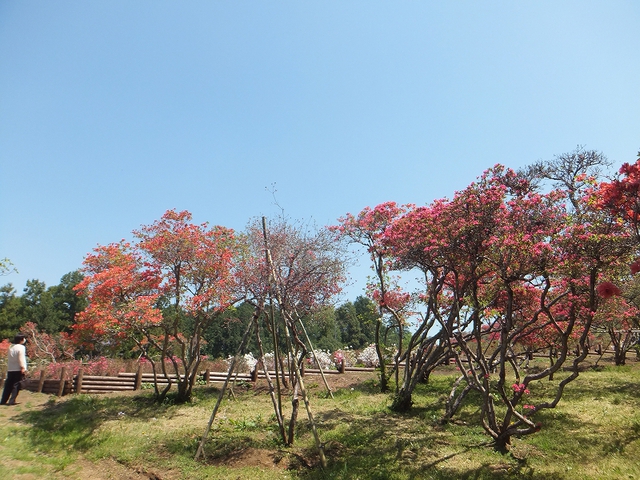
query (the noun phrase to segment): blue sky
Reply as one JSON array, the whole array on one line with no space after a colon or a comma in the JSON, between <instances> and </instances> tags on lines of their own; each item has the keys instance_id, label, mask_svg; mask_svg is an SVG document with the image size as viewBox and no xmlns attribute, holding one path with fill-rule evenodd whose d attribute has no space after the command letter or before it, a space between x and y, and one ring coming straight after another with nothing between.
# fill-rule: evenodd
<instances>
[{"instance_id":1,"label":"blue sky","mask_svg":"<svg viewBox=\"0 0 640 480\"><path fill-rule=\"evenodd\" d=\"M578 145L603 152L616 165L634 161L640 146L640 2L624 1L286 2L153 1L125 2L0 2L0 258L9 257L20 272L0 278L0 284L12 282L20 294L29 278L56 285L64 274L80 267L84 256L96 246L129 237L132 230L157 219L168 209L190 210L195 220L242 230L251 217L280 214L270 192L274 183L278 203L289 217L330 225L341 215L386 201L425 204L463 188L484 170L498 162L515 168L573 150ZM367 268L353 269L354 284L345 291L350 299L361 293Z\"/></svg>"}]
</instances>

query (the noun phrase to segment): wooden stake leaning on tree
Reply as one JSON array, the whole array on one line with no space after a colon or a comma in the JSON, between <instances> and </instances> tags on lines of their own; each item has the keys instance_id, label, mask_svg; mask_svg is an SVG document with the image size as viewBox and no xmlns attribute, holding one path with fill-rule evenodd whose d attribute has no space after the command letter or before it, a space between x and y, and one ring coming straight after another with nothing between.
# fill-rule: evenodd
<instances>
[{"instance_id":1,"label":"wooden stake leaning on tree","mask_svg":"<svg viewBox=\"0 0 640 480\"><path fill-rule=\"evenodd\" d=\"M332 399L334 398L332 391L326 379L322 366L319 361L317 357L314 349L303 322L300 316L295 311L297 320L301 327L305 336L306 340L308 343L313 357L320 371L321 376L325 386L328 392Z\"/></svg>"},{"instance_id":2,"label":"wooden stake leaning on tree","mask_svg":"<svg viewBox=\"0 0 640 480\"><path fill-rule=\"evenodd\" d=\"M215 406L213 410L200 442L194 459L197 460L204 454L203 448L220 405L225 393L230 380L235 370L237 358L243 353L246 347L251 331L254 326L257 328L257 320L262 313L262 308L256 307L252 318L244 334L235 356L233 358L229 367L226 379L220 392Z\"/></svg>"},{"instance_id":3,"label":"wooden stake leaning on tree","mask_svg":"<svg viewBox=\"0 0 640 480\"><path fill-rule=\"evenodd\" d=\"M275 413L283 443L287 444L289 443L284 426L283 414L281 400L280 385L278 379L277 360L276 363L276 369L277 391L274 387L265 360L264 362L265 356L261 337L260 336L259 327L256 330L256 338L263 370L269 389L269 393L271 397ZM276 395L276 390L277 392L277 398Z\"/></svg>"},{"instance_id":4,"label":"wooden stake leaning on tree","mask_svg":"<svg viewBox=\"0 0 640 480\"><path fill-rule=\"evenodd\" d=\"M297 361L292 361L297 381L300 389L308 416L320 458L322 467L326 469L327 463L324 451L324 445L320 440L313 415L310 407L310 403L299 366ZM290 339L291 335L290 327L293 327L293 320L287 311L283 311L283 316L285 316L285 333ZM293 356L293 351L290 351L291 355Z\"/></svg>"}]
</instances>

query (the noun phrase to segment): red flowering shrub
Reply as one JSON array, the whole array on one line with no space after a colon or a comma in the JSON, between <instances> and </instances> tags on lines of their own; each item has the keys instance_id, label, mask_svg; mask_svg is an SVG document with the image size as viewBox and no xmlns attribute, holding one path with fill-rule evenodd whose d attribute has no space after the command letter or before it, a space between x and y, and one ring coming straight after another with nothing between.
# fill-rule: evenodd
<instances>
[{"instance_id":1,"label":"red flowering shrub","mask_svg":"<svg viewBox=\"0 0 640 480\"><path fill-rule=\"evenodd\" d=\"M610 282L601 282L597 287L597 291L600 296L605 299L609 298L613 296L617 296L621 294L621 290L614 284Z\"/></svg>"}]
</instances>

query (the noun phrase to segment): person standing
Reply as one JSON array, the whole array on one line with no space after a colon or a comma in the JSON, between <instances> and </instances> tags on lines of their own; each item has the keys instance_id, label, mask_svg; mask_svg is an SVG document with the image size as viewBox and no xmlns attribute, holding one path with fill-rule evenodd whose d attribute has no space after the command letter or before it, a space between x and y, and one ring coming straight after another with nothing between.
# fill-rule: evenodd
<instances>
[{"instance_id":1,"label":"person standing","mask_svg":"<svg viewBox=\"0 0 640 480\"><path fill-rule=\"evenodd\" d=\"M0 404L5 405L5 404L14 405L21 386L21 382L25 378L27 370L26 353L26 337L22 334L17 334L14 339L13 343L9 349L7 367L7 376Z\"/></svg>"}]
</instances>

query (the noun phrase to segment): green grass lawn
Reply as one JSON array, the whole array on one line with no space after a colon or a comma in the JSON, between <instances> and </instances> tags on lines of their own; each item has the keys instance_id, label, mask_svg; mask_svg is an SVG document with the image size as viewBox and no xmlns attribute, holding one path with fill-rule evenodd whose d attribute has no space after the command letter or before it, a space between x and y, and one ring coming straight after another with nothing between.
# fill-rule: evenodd
<instances>
[{"instance_id":1,"label":"green grass lawn","mask_svg":"<svg viewBox=\"0 0 640 480\"><path fill-rule=\"evenodd\" d=\"M228 479L420 479L640 479L640 362L625 366L586 371L567 388L558 409L535 412L535 419L543 424L539 433L513 441L513 449L507 456L494 452L478 422L478 407L470 398L453 421L443 426L439 422L453 377L445 372L431 377L430 384L421 386L414 398L414 409L406 415L389 411L390 397L377 391L374 377L334 392L334 399L328 398L320 384L307 380L311 393L311 404L329 464L326 470L321 469L303 404L300 411L296 444L288 449L280 444L270 398L262 388L235 389L236 399L224 399L205 448L206 460L194 461L195 451L218 395L215 387L197 387L194 402L188 405L154 404L148 393L117 395L77 395L58 398L22 392L20 406L0 408L0 478L95 478ZM532 398L543 398L559 379L532 384Z\"/></svg>"}]
</instances>

